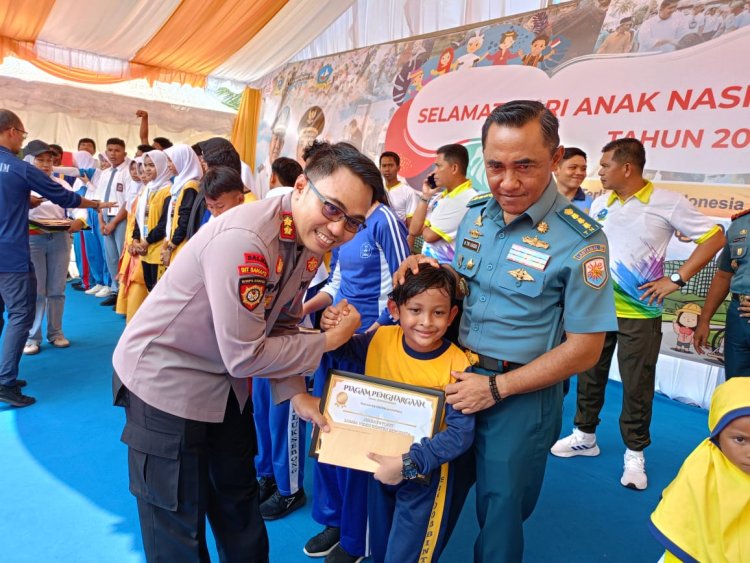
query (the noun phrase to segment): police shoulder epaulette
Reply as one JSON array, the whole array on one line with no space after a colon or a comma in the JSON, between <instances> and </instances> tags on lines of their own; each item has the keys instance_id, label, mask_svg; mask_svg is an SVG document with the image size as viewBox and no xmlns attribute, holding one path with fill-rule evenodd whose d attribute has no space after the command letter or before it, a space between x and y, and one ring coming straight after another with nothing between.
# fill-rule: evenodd
<instances>
[{"instance_id":1,"label":"police shoulder epaulette","mask_svg":"<svg viewBox=\"0 0 750 563\"><path fill-rule=\"evenodd\" d=\"M732 214L731 220L733 221L745 215L750 214L750 208L733 215Z\"/></svg>"},{"instance_id":2,"label":"police shoulder epaulette","mask_svg":"<svg viewBox=\"0 0 750 563\"><path fill-rule=\"evenodd\" d=\"M602 229L600 224L595 220L575 206L571 204L564 208L557 211L557 215L567 224L583 238L587 238Z\"/></svg>"},{"instance_id":3,"label":"police shoulder epaulette","mask_svg":"<svg viewBox=\"0 0 750 563\"><path fill-rule=\"evenodd\" d=\"M467 207L474 207L478 205L486 202L493 197L492 196L491 192L486 192L475 196L466 203Z\"/></svg>"}]
</instances>

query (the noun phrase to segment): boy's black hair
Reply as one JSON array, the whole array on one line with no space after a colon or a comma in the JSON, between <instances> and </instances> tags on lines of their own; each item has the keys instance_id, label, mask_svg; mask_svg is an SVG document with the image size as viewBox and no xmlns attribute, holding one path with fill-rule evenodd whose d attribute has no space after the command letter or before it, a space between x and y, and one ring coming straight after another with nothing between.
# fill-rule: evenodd
<instances>
[{"instance_id":1,"label":"boy's black hair","mask_svg":"<svg viewBox=\"0 0 750 563\"><path fill-rule=\"evenodd\" d=\"M58 144L51 144L53 143L49 144L50 148L52 148L60 156L62 156L64 152L63 148Z\"/></svg>"},{"instance_id":2,"label":"boy's black hair","mask_svg":"<svg viewBox=\"0 0 750 563\"><path fill-rule=\"evenodd\" d=\"M137 146L137 150L144 154L157 149L156 149L150 145L145 144L141 144Z\"/></svg>"},{"instance_id":3,"label":"boy's black hair","mask_svg":"<svg viewBox=\"0 0 750 563\"><path fill-rule=\"evenodd\" d=\"M230 166L211 166L203 176L200 182L200 188L203 192L206 198L216 199L224 193L236 192L244 192L244 186L240 174Z\"/></svg>"},{"instance_id":4,"label":"boy's black hair","mask_svg":"<svg viewBox=\"0 0 750 563\"><path fill-rule=\"evenodd\" d=\"M427 263L421 263L419 266L419 273L413 274L411 270L407 270L404 283L395 287L389 297L398 306L405 304L408 300L429 289L439 289L444 291L451 298L451 306L455 305L457 301L457 283L454 274L442 267L435 267Z\"/></svg>"},{"instance_id":5,"label":"boy's black hair","mask_svg":"<svg viewBox=\"0 0 750 563\"><path fill-rule=\"evenodd\" d=\"M95 151L96 151L96 142L91 138L79 138L77 146L78 150L81 150L79 146L83 143L90 143Z\"/></svg>"},{"instance_id":6,"label":"boy's black hair","mask_svg":"<svg viewBox=\"0 0 750 563\"><path fill-rule=\"evenodd\" d=\"M202 151L202 156L208 167L219 166L228 166L237 171L241 175L241 160L239 154L229 141L220 137L214 137L199 143Z\"/></svg>"},{"instance_id":7,"label":"boy's black hair","mask_svg":"<svg viewBox=\"0 0 750 563\"><path fill-rule=\"evenodd\" d=\"M564 161L574 157L575 156L580 156L587 160L587 154L581 149L577 147L565 147L563 155L561 161Z\"/></svg>"},{"instance_id":8,"label":"boy's black hair","mask_svg":"<svg viewBox=\"0 0 750 563\"><path fill-rule=\"evenodd\" d=\"M286 157L278 157L272 164L271 169L282 186L293 187L297 178L302 174L302 168L296 160Z\"/></svg>"},{"instance_id":9,"label":"boy's black hair","mask_svg":"<svg viewBox=\"0 0 750 563\"><path fill-rule=\"evenodd\" d=\"M108 139L105 146L111 145L115 145L120 146L124 149L126 148L126 144L125 144L124 140L114 137Z\"/></svg>"},{"instance_id":10,"label":"boy's black hair","mask_svg":"<svg viewBox=\"0 0 750 563\"><path fill-rule=\"evenodd\" d=\"M173 146L173 144L168 138L164 137L154 137L154 142L159 144L163 150L172 146Z\"/></svg>"},{"instance_id":11,"label":"boy's black hair","mask_svg":"<svg viewBox=\"0 0 750 563\"><path fill-rule=\"evenodd\" d=\"M401 162L400 156L395 152L391 151L385 151L380 155L379 159L379 163L382 164L382 160L385 156L386 157L392 158L397 166L400 166Z\"/></svg>"}]
</instances>

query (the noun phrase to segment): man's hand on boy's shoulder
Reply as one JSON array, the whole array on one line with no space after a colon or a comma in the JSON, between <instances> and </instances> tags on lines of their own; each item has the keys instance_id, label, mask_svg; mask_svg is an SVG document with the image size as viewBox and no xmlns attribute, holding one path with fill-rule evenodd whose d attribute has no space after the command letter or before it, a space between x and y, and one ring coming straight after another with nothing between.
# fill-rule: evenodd
<instances>
[{"instance_id":1,"label":"man's hand on boy's shoulder","mask_svg":"<svg viewBox=\"0 0 750 563\"><path fill-rule=\"evenodd\" d=\"M454 409L466 414L472 414L488 408L495 404L489 385L489 377L469 372L458 372L454 371L450 373L457 380L445 387L446 400Z\"/></svg>"},{"instance_id":2,"label":"man's hand on boy's shoulder","mask_svg":"<svg viewBox=\"0 0 750 563\"><path fill-rule=\"evenodd\" d=\"M387 485L397 485L403 481L402 471L403 467L403 459L399 456L386 456L370 452L367 457L380 465L374 474L375 480Z\"/></svg>"}]
</instances>

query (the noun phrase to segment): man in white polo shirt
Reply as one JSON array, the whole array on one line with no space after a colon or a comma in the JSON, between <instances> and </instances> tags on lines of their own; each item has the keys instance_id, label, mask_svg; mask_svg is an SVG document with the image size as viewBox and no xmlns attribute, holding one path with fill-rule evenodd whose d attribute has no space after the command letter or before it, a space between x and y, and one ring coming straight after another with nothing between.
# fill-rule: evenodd
<instances>
[{"instance_id":1,"label":"man in white polo shirt","mask_svg":"<svg viewBox=\"0 0 750 563\"><path fill-rule=\"evenodd\" d=\"M385 151L380 156L379 162L380 168L388 194L388 198L391 208L398 217L408 225L416 207L418 195L416 191L409 185L401 180L398 176L400 169L400 157L397 153L390 151Z\"/></svg>"},{"instance_id":2,"label":"man in white polo shirt","mask_svg":"<svg viewBox=\"0 0 750 563\"><path fill-rule=\"evenodd\" d=\"M692 206L686 198L675 192L654 189L653 184L642 176L645 163L645 149L639 140L624 137L604 145L599 172L603 188L608 191L593 202L590 214L601 223L609 242L610 270L613 281L618 328L617 332L608 332L599 362L595 367L578 375L577 409L573 434L558 441L550 451L558 457L595 456L599 454L595 433L604 399L605 389L615 346L618 345L618 361L624 395L620 421L621 434L626 447L621 485L641 491L648 487L643 450L651 443L649 430L655 383L655 371L662 335L662 302L665 297L684 286L688 280L707 264L724 245L725 239L722 228ZM664 276L664 264L667 247L676 230L698 245L677 272L669 277Z\"/></svg>"},{"instance_id":3,"label":"man in white polo shirt","mask_svg":"<svg viewBox=\"0 0 750 563\"><path fill-rule=\"evenodd\" d=\"M462 145L458 144L443 145L437 150L435 168L433 174L425 179L409 229L408 245L413 246L414 239L421 235L424 240L422 254L434 258L441 263L451 263L455 253L455 238L461 221L468 210L466 205L477 193L472 187L471 180L466 177L469 160L468 150ZM432 185L429 178L433 179Z\"/></svg>"}]
</instances>

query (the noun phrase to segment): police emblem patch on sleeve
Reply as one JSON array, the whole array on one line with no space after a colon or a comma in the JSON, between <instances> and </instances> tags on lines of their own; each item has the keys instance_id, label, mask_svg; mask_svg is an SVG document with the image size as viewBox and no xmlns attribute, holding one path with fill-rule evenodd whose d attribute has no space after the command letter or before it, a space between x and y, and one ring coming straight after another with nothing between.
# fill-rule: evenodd
<instances>
[{"instance_id":1,"label":"police emblem patch on sleeve","mask_svg":"<svg viewBox=\"0 0 750 563\"><path fill-rule=\"evenodd\" d=\"M584 261L582 265L582 272L585 283L596 290L601 289L605 284L608 278L608 273L605 261L601 256Z\"/></svg>"},{"instance_id":2,"label":"police emblem patch on sleeve","mask_svg":"<svg viewBox=\"0 0 750 563\"><path fill-rule=\"evenodd\" d=\"M252 311L260 304L263 299L266 287L266 280L258 277L243 277L239 279L238 288L239 297L242 304L248 311Z\"/></svg>"}]
</instances>

